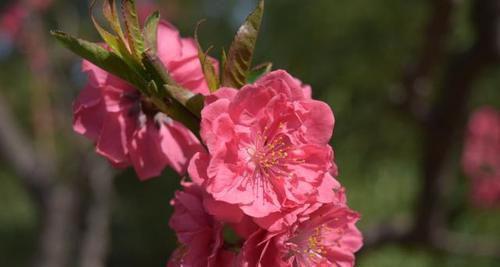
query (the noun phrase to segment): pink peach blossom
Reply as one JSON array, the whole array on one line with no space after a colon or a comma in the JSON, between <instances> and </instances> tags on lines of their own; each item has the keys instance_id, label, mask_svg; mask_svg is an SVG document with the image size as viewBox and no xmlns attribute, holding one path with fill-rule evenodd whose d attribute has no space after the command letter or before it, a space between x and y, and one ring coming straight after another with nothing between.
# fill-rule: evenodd
<instances>
[{"instance_id":1,"label":"pink peach blossom","mask_svg":"<svg viewBox=\"0 0 500 267\"><path fill-rule=\"evenodd\" d=\"M97 152L105 157L116 167L122 168L133 165L139 177L145 179L160 175L165 166L169 166L181 174L185 173L189 161L192 155L203 149L196 137L187 128L158 111L150 101L139 93L134 87L84 60L83 65L83 71L87 73L89 81L74 103L74 130L95 142ZM159 26L158 35L158 55L174 79L181 85L189 89L195 93L208 94L208 88L198 58L196 43L191 39L180 38L178 31L170 24L162 21Z\"/></svg>"},{"instance_id":2,"label":"pink peach blossom","mask_svg":"<svg viewBox=\"0 0 500 267\"><path fill-rule=\"evenodd\" d=\"M490 107L483 107L473 113L470 119L464 148L463 161L464 172L470 177L479 178L486 176L500 175L500 113Z\"/></svg>"},{"instance_id":3,"label":"pink peach blossom","mask_svg":"<svg viewBox=\"0 0 500 267\"><path fill-rule=\"evenodd\" d=\"M200 187L192 183L183 183L184 191L177 192L172 203L174 207L174 212L170 220L170 227L176 232L178 240L181 245L173 254L168 263L168 267L217 267L230 266L235 255L231 251L223 249L224 240L222 236L223 224L215 219L204 210L202 195L203 193Z\"/></svg>"},{"instance_id":4,"label":"pink peach blossom","mask_svg":"<svg viewBox=\"0 0 500 267\"><path fill-rule=\"evenodd\" d=\"M254 84L245 86L239 91L229 88L222 88L213 95L208 97L206 105L202 112L201 135L208 148L210 156L205 177L198 177L215 200L236 205L246 214L252 217L263 217L288 207L293 207L309 202L329 203L334 200L335 195L333 190L337 183L331 175L337 172L333 160L333 151L328 143L332 135L334 123L333 113L327 104L310 98L299 81L284 71L275 71L264 76ZM200 161L194 161L194 164L207 164Z\"/></svg>"},{"instance_id":5,"label":"pink peach blossom","mask_svg":"<svg viewBox=\"0 0 500 267\"><path fill-rule=\"evenodd\" d=\"M500 205L500 113L493 108L489 107L482 107L473 113L469 122L463 154L463 165L464 173L471 179L471 199L476 206L486 208Z\"/></svg>"},{"instance_id":6,"label":"pink peach blossom","mask_svg":"<svg viewBox=\"0 0 500 267\"><path fill-rule=\"evenodd\" d=\"M321 206L313 206L300 214L297 223L288 229L278 233L267 233L262 230L254 233L246 242L237 258L238 266L252 266L301 267L318 266L325 267L329 266L352 267L355 260L354 253L362 247L362 237L355 224L359 217L356 213L344 206L338 206L331 204Z\"/></svg>"}]
</instances>

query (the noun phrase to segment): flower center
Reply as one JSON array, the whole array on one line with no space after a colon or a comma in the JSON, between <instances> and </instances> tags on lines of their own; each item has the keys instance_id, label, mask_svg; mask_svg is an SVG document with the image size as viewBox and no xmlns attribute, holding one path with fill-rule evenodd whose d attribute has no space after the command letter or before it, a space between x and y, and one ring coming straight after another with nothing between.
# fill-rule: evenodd
<instances>
[{"instance_id":1,"label":"flower center","mask_svg":"<svg viewBox=\"0 0 500 267\"><path fill-rule=\"evenodd\" d=\"M140 127L144 126L148 120L154 120L158 127L161 122L171 123L171 119L166 115L160 112L160 111L149 98L142 96L137 90L132 92L127 92L122 95L122 101L126 102L128 106L128 116L136 119Z\"/></svg>"},{"instance_id":2,"label":"flower center","mask_svg":"<svg viewBox=\"0 0 500 267\"><path fill-rule=\"evenodd\" d=\"M282 164L288 157L288 152L289 147L284 141L282 136L272 139L271 143L266 143L266 141L262 142L257 142L255 152L251 156L255 164L261 168L269 169L277 166Z\"/></svg>"},{"instance_id":3,"label":"flower center","mask_svg":"<svg viewBox=\"0 0 500 267\"><path fill-rule=\"evenodd\" d=\"M299 266L310 266L312 263L314 267L320 264L326 264L336 266L340 266L335 262L331 262L328 258L327 254L328 254L327 248L336 246L337 247L341 247L341 239L344 234L345 230L344 228L332 228L326 224L323 224L311 230L302 231L288 240L285 244L286 250L284 259L288 260L292 258Z\"/></svg>"},{"instance_id":4,"label":"flower center","mask_svg":"<svg viewBox=\"0 0 500 267\"><path fill-rule=\"evenodd\" d=\"M323 246L322 231L323 226L318 226L320 227L315 228L312 233L307 239L305 242L306 243L302 252L305 255L311 260L315 260L323 258L323 257L326 253L326 249L324 245Z\"/></svg>"},{"instance_id":5,"label":"flower center","mask_svg":"<svg viewBox=\"0 0 500 267\"><path fill-rule=\"evenodd\" d=\"M141 95L137 90L132 92L123 93L122 98L123 100L129 103L130 106L129 111L129 115L133 117L138 116L142 113L149 118L153 118L159 111L158 109L150 99Z\"/></svg>"},{"instance_id":6,"label":"flower center","mask_svg":"<svg viewBox=\"0 0 500 267\"><path fill-rule=\"evenodd\" d=\"M248 156L247 164L253 172L254 177L279 178L287 178L294 179L298 176L289 170L289 165L299 164L303 164L306 160L297 157L294 152L294 146L282 132L285 127L285 123L280 123L275 129L270 131L269 127L266 126L263 131L258 132L251 145L245 148Z\"/></svg>"},{"instance_id":7,"label":"flower center","mask_svg":"<svg viewBox=\"0 0 500 267\"><path fill-rule=\"evenodd\" d=\"M280 123L278 127L270 131L269 127L266 126L263 131L259 131L255 137L251 146L246 149L249 159L248 163L250 167L258 177L268 177L273 176L282 177L292 175L287 171L286 164L293 162L295 162L290 152L293 146L288 141L285 135L284 135L279 131L284 128L284 124Z\"/></svg>"}]
</instances>

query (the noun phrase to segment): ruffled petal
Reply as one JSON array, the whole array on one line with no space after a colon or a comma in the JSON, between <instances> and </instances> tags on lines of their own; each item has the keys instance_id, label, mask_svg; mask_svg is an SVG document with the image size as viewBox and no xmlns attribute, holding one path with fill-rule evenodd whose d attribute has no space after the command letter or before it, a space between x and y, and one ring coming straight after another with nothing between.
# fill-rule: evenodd
<instances>
[{"instance_id":1,"label":"ruffled petal","mask_svg":"<svg viewBox=\"0 0 500 267\"><path fill-rule=\"evenodd\" d=\"M158 28L157 41L157 50L158 56L166 67L169 68L169 63L181 57L182 53L182 43L181 38L179 32L173 25L168 22L164 21L160 21Z\"/></svg>"},{"instance_id":2,"label":"ruffled petal","mask_svg":"<svg viewBox=\"0 0 500 267\"><path fill-rule=\"evenodd\" d=\"M160 142L160 146L168 162L169 166L173 168L178 174L183 175L186 173L189 162L195 154L204 150L203 147L193 133L186 128L181 124L167 118L168 122L163 121L163 123L160 122L161 127L160 128L161 135Z\"/></svg>"},{"instance_id":3,"label":"ruffled petal","mask_svg":"<svg viewBox=\"0 0 500 267\"><path fill-rule=\"evenodd\" d=\"M100 134L103 124L103 112L106 111L102 102L102 97L99 89L89 85L82 90L73 104L73 111L74 115L73 120L73 127L74 131L85 136L93 141L97 140Z\"/></svg>"},{"instance_id":4,"label":"ruffled petal","mask_svg":"<svg viewBox=\"0 0 500 267\"><path fill-rule=\"evenodd\" d=\"M137 174L142 181L153 177L159 176L167 164L167 160L162 150L158 144L161 142L161 136L160 129L152 122L148 122L145 126L135 131L131 141L129 143L129 153L131 161Z\"/></svg>"},{"instance_id":5,"label":"ruffled petal","mask_svg":"<svg viewBox=\"0 0 500 267\"><path fill-rule=\"evenodd\" d=\"M96 150L98 154L102 155L112 162L113 164L126 165L130 164L128 156L128 142L130 141L136 126L133 120L122 113L118 112L108 112L105 117L103 127L97 143Z\"/></svg>"}]
</instances>

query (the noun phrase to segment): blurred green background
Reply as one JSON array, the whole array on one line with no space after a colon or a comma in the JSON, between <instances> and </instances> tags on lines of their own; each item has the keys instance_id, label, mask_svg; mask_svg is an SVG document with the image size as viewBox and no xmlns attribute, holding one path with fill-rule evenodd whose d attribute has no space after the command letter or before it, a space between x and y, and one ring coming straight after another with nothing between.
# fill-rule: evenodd
<instances>
[{"instance_id":1,"label":"blurred green background","mask_svg":"<svg viewBox=\"0 0 500 267\"><path fill-rule=\"evenodd\" d=\"M333 142L341 175L339 179L347 189L350 206L363 215L359 227L364 230L396 217L402 220L410 220L421 180L420 158L422 136L417 124L409 118L400 115L392 106L391 97L398 88L405 68L416 61L426 24L431 12L431 1L417 0L321 0L309 1L287 0L268 0L263 28L259 39L255 62L273 61L275 68L285 69L313 87L313 97L329 102L335 112L336 124ZM139 182L131 170L125 170L115 177L112 203L111 236L106 266L163 266L176 245L175 235L168 227L170 208L169 201L178 185L179 177L167 170L162 177L143 183ZM91 40L99 40L89 20L86 0L56 1L40 15L43 22L40 28L47 43L47 63L56 75L49 86L53 105L71 115L70 103L84 83L84 78L79 72L79 60L56 44L48 34L47 29L61 29ZM40 214L7 161L0 161L0 266L28 266L35 253ZM256 3L248 0L158 0L158 4L171 22L178 26L184 36L192 35L196 23L203 18L208 19L199 32L203 46L227 47L240 23ZM0 91L9 102L17 120L27 132L33 132L33 121L30 109L30 97L41 73L34 71L29 62L29 55L5 36L0 38ZM426 247L403 247L395 244L368 251L359 260L357 266L363 267L422 266L484 266L500 266L500 261L490 258L442 253ZM468 182L459 169L461 148L458 144L454 150L452 178L455 182L452 192L447 196L447 203L458 211L449 225L454 231L480 236L497 237L500 244L500 211L475 209L468 201ZM469 16L471 0L464 0L457 4L452 15L452 24L445 48L445 55L471 46L473 36ZM498 65L488 69L474 85L472 97L468 101L469 109L488 104L500 108L500 69ZM432 76L438 86L445 67L441 63L433 72ZM70 150L66 149L69 141L63 140L57 147L63 161ZM1 0L0 10L4 10L15 1ZM88 151L92 149L86 140L76 136L77 141L88 145ZM63 125L61 130L69 131L71 124ZM82 222L78 229L83 230L85 226Z\"/></svg>"}]
</instances>

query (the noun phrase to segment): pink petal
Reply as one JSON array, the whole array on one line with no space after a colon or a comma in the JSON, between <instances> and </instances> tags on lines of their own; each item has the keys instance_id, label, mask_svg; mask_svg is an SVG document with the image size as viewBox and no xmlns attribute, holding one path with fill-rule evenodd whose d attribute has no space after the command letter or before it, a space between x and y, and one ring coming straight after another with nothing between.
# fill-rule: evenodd
<instances>
[{"instance_id":1,"label":"pink petal","mask_svg":"<svg viewBox=\"0 0 500 267\"><path fill-rule=\"evenodd\" d=\"M86 86L80 93L73 105L73 110L74 114L73 121L73 128L76 132L85 136L95 142L98 138L103 125L103 116L104 108L103 104L101 100L101 96L100 91L96 88L92 86Z\"/></svg>"},{"instance_id":2,"label":"pink petal","mask_svg":"<svg viewBox=\"0 0 500 267\"><path fill-rule=\"evenodd\" d=\"M213 125L215 120L222 114L226 113L230 102L226 99L221 99L206 107L202 111L202 117L203 119L201 123L201 128L200 133L209 149L215 148L219 142L218 138L213 129Z\"/></svg>"},{"instance_id":3,"label":"pink petal","mask_svg":"<svg viewBox=\"0 0 500 267\"><path fill-rule=\"evenodd\" d=\"M304 129L305 127L306 138L311 142L319 144L327 144L330 140L333 134L334 122L335 122L332 110L326 103L320 101L310 100L305 101L301 101L299 105L307 112L304 114L302 114Z\"/></svg>"},{"instance_id":4,"label":"pink petal","mask_svg":"<svg viewBox=\"0 0 500 267\"><path fill-rule=\"evenodd\" d=\"M205 106L207 106L220 99L223 99L232 100L238 92L238 91L232 88L224 87L223 87L219 89L214 93L210 95L206 96L205 101Z\"/></svg>"},{"instance_id":5,"label":"pink petal","mask_svg":"<svg viewBox=\"0 0 500 267\"><path fill-rule=\"evenodd\" d=\"M276 70L264 76L255 83L261 86L273 88L278 93L282 93L288 96L292 100L301 100L305 99L304 93L308 93L303 89L299 80L293 77L284 70Z\"/></svg>"},{"instance_id":6,"label":"pink petal","mask_svg":"<svg viewBox=\"0 0 500 267\"><path fill-rule=\"evenodd\" d=\"M133 134L135 127L135 122L125 115L118 112L110 112L106 114L103 126L96 148L97 153L102 155L115 164L128 164L129 162L127 145Z\"/></svg>"},{"instance_id":7,"label":"pink petal","mask_svg":"<svg viewBox=\"0 0 500 267\"><path fill-rule=\"evenodd\" d=\"M339 203L345 201L344 197L340 197L336 195L334 190L341 190L340 183L328 173L323 176L321 185L317 188L318 195L317 196L317 201L323 203Z\"/></svg>"},{"instance_id":8,"label":"pink petal","mask_svg":"<svg viewBox=\"0 0 500 267\"><path fill-rule=\"evenodd\" d=\"M169 63L177 59L181 56L182 50L182 44L180 35L177 29L171 24L167 22L162 20L159 25L158 30L158 34L157 38L158 44L157 43L158 55L159 57L167 68L169 68Z\"/></svg>"},{"instance_id":9,"label":"pink petal","mask_svg":"<svg viewBox=\"0 0 500 267\"><path fill-rule=\"evenodd\" d=\"M103 70L92 63L86 60L83 60L82 63L82 67L81 67L83 72L87 73L87 74L89 78L89 83L93 86L98 87L106 85L107 80L109 75L111 75L109 73Z\"/></svg>"},{"instance_id":10,"label":"pink petal","mask_svg":"<svg viewBox=\"0 0 500 267\"><path fill-rule=\"evenodd\" d=\"M208 213L212 215L217 218L217 220L228 223L238 223L242 220L244 215L238 207L237 205L227 203L227 202L218 201L214 199L210 196L206 196L204 199L204 205Z\"/></svg>"},{"instance_id":11,"label":"pink petal","mask_svg":"<svg viewBox=\"0 0 500 267\"><path fill-rule=\"evenodd\" d=\"M189 162L193 156L195 154L204 150L196 137L186 128L181 124L175 121L170 121L167 123L162 123L160 128L161 134L160 144L163 152L172 168L181 175L186 173Z\"/></svg>"},{"instance_id":12,"label":"pink petal","mask_svg":"<svg viewBox=\"0 0 500 267\"><path fill-rule=\"evenodd\" d=\"M137 174L142 181L153 177L159 176L167 164L167 160L159 145L161 138L160 131L153 122L148 122L145 126L135 131L128 148L131 161Z\"/></svg>"},{"instance_id":13,"label":"pink petal","mask_svg":"<svg viewBox=\"0 0 500 267\"><path fill-rule=\"evenodd\" d=\"M209 160L209 155L206 153L200 152L198 153L197 153L192 157L188 167L188 172L189 176L194 183L201 186L208 178L207 173L208 164L210 159Z\"/></svg>"}]
</instances>

